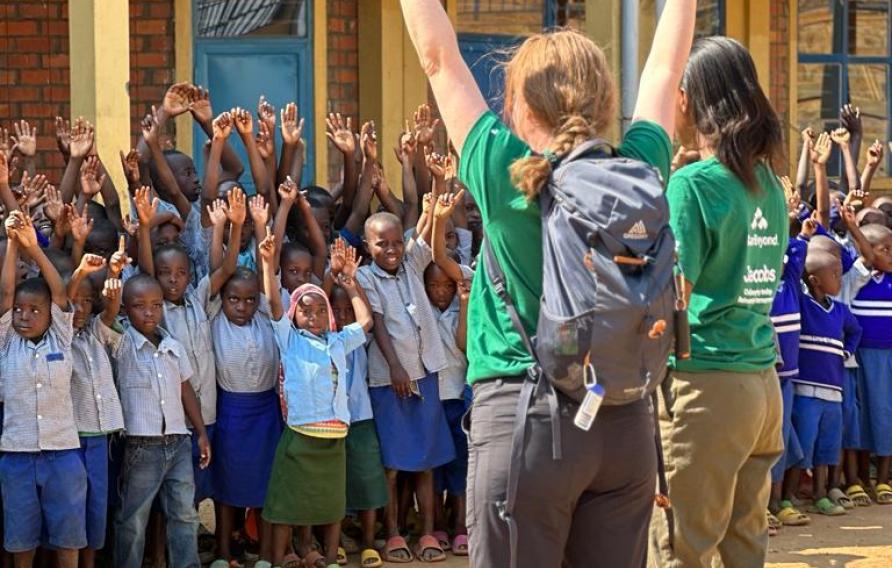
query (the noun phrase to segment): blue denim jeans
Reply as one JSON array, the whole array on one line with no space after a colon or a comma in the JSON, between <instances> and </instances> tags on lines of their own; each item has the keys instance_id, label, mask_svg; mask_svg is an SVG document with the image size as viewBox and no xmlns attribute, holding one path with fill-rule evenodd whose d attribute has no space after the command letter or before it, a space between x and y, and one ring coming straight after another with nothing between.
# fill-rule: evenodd
<instances>
[{"instance_id":1,"label":"blue denim jeans","mask_svg":"<svg viewBox=\"0 0 892 568\"><path fill-rule=\"evenodd\" d=\"M153 500L159 495L166 523L167 541L170 568L200 568L197 543L198 515L193 505L194 487L190 437L185 435L159 437L127 437L120 483L120 504L115 520L114 566L121 568L142 568L146 531Z\"/></svg>"}]
</instances>

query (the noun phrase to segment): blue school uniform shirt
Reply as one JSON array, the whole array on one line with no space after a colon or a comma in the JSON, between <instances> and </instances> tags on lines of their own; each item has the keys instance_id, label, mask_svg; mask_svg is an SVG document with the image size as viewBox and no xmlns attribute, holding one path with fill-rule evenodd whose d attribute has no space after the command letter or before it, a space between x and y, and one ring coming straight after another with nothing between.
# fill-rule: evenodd
<instances>
[{"instance_id":1,"label":"blue school uniform shirt","mask_svg":"<svg viewBox=\"0 0 892 568\"><path fill-rule=\"evenodd\" d=\"M801 322L799 299L802 285L801 278L804 266L808 243L807 239L799 238L789 240L785 257L781 281L771 308L770 315L777 337L779 354L782 362L778 369L778 374L781 379L795 377L798 373L799 345Z\"/></svg>"},{"instance_id":2,"label":"blue school uniform shirt","mask_svg":"<svg viewBox=\"0 0 892 568\"><path fill-rule=\"evenodd\" d=\"M861 328L854 316L845 304L828 298L829 305L825 307L805 291L800 295L801 317L801 327L799 361L799 376L792 379L796 385L812 386L840 393L840 401L844 382L845 372L844 363L846 358L857 349L861 336Z\"/></svg>"},{"instance_id":3,"label":"blue school uniform shirt","mask_svg":"<svg viewBox=\"0 0 892 568\"><path fill-rule=\"evenodd\" d=\"M863 331L860 346L872 349L892 349L892 275L884 273L874 273L861 287L851 302L851 310L857 319Z\"/></svg>"},{"instance_id":4,"label":"blue school uniform shirt","mask_svg":"<svg viewBox=\"0 0 892 568\"><path fill-rule=\"evenodd\" d=\"M328 420L338 420L346 424L351 423L347 392L347 380L342 379L348 376L347 355L365 345L366 335L362 327L355 323L344 327L342 331L328 333L322 338L295 327L290 319L283 315L280 319L272 321L284 368L284 382L283 389L287 416L286 421L289 426L300 426ZM332 375L332 364L336 368L339 379L335 387Z\"/></svg>"},{"instance_id":5,"label":"blue school uniform shirt","mask_svg":"<svg viewBox=\"0 0 892 568\"><path fill-rule=\"evenodd\" d=\"M367 380L368 376L368 357L365 348L353 350L347 357L348 373L347 377L348 387L348 406L351 423L372 419L374 417L370 399Z\"/></svg>"}]
</instances>

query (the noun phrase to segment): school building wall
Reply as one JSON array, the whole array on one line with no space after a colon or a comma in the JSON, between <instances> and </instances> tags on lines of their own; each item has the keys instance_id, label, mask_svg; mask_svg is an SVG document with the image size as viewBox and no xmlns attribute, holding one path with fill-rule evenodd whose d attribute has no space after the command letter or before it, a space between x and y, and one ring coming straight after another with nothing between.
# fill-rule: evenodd
<instances>
[{"instance_id":1,"label":"school building wall","mask_svg":"<svg viewBox=\"0 0 892 568\"><path fill-rule=\"evenodd\" d=\"M127 44L127 86L116 98L128 100L130 145L139 137L139 119L162 98L166 87L177 80L191 80L191 0L131 0L127 8L123 44L101 38L84 43L80 11L77 28L70 25L68 0L26 0L0 5L0 123L7 127L12 119L22 118L39 127L38 169L59 180L64 165L55 148L53 116L70 117L72 107L102 114L103 110L81 102L96 95L71 82L72 45L79 61L95 57L82 49L99 52ZM314 54L314 66L321 67L325 85L315 84L324 97L316 99L315 115L320 118L330 109L352 116L355 122L375 118L386 161L392 161L388 148L414 106L430 97L407 36L401 27L398 0L323 0L313 11L324 16L323 21L314 21L314 33L322 35L316 45L325 47ZM725 0L725 33L743 41L753 52L763 82L786 127L793 155L799 128L791 101L795 101L795 81L791 82L791 61L795 62L795 2L788 0ZM606 48L610 57L618 66L620 0L585 2L592 14L595 7L600 19L583 25ZM315 133L317 153L316 183L337 183L341 166L339 153L330 149L324 135L324 121L319 120ZM172 144L190 154L192 150L192 132L182 121L169 127ZM640 59L644 58L655 18L641 17ZM124 0L77 0L78 11L106 7ZM105 68L92 69L99 84L96 89L118 87L113 77L104 82ZM445 3L454 20L461 0L450 0ZM99 20L102 11L98 9L86 19L108 27ZM642 8L652 12L653 0L642 0ZM97 134L101 137L113 122L105 121ZM114 153L102 152L106 160L114 164ZM127 142L117 135L122 150ZM396 166L386 163L388 170Z\"/></svg>"}]
</instances>

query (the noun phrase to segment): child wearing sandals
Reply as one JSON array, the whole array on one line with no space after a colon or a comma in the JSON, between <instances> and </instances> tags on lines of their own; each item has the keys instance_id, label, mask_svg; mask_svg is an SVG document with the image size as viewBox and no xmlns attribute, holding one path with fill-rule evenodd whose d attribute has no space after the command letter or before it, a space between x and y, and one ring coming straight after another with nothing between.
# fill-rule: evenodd
<instances>
[{"instance_id":1,"label":"child wearing sandals","mask_svg":"<svg viewBox=\"0 0 892 568\"><path fill-rule=\"evenodd\" d=\"M372 316L357 288L354 278L357 269L356 262L345 264L337 281L350 298L357 321L336 332L336 326L329 300L322 289L308 283L294 290L286 318L275 273L276 238L269 234L259 246L263 269L264 291L270 303L270 312L284 370L283 396L287 414L287 425L277 447L262 517L273 525L273 565L283 565L292 526L324 526L324 556L303 546L299 552L304 553L304 566L316 568L336 565L341 523L346 507L346 456L345 441L350 421L347 397L347 355L365 345L367 331L371 328Z\"/></svg>"},{"instance_id":2,"label":"child wearing sandals","mask_svg":"<svg viewBox=\"0 0 892 568\"><path fill-rule=\"evenodd\" d=\"M804 278L808 291L800 294L801 323L799 373L794 379L793 426L797 432L804 456L801 462L788 473L784 497L791 501L798 484L800 468L813 470L813 493L814 503L811 512L834 516L845 514L845 509L828 498L828 481L829 466L838 466L842 449L842 401L845 370L844 362L857 347L862 330L846 305L831 298L841 290L842 265L837 257L822 250L810 248L806 257Z\"/></svg>"}]
</instances>

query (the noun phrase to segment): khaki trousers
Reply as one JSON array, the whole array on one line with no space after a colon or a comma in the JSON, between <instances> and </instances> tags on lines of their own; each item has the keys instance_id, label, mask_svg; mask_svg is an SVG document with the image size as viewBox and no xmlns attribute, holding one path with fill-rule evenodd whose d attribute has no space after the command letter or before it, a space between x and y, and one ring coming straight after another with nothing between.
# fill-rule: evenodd
<instances>
[{"instance_id":1,"label":"khaki trousers","mask_svg":"<svg viewBox=\"0 0 892 568\"><path fill-rule=\"evenodd\" d=\"M661 431L674 524L674 535L670 546L665 514L656 511L652 519L649 558L649 565L671 568L710 568L717 552L726 568L756 568L764 565L768 542L766 512L770 494L770 469L782 453L782 401L778 378L773 368L762 372L745 373L727 372L673 373L661 394L659 406Z\"/></svg>"}]
</instances>

